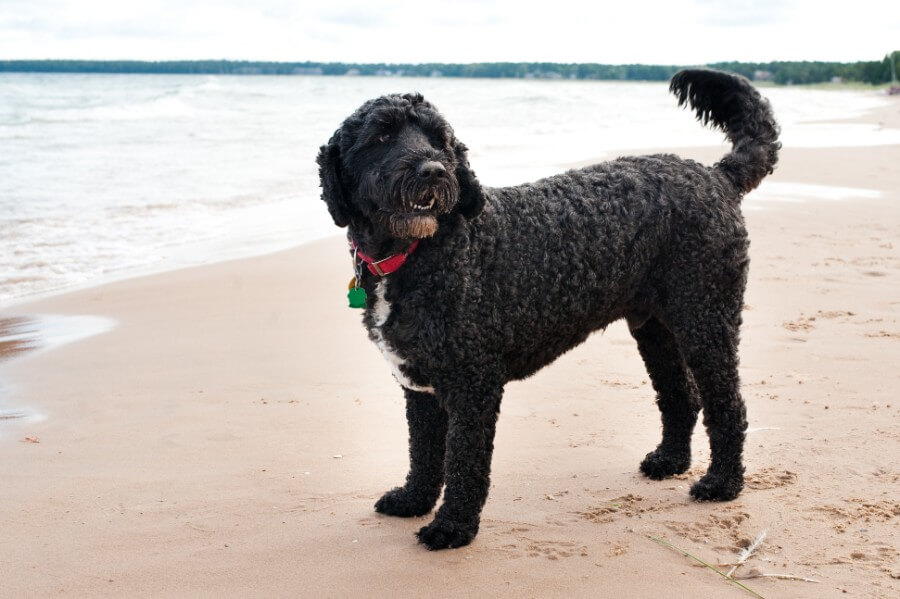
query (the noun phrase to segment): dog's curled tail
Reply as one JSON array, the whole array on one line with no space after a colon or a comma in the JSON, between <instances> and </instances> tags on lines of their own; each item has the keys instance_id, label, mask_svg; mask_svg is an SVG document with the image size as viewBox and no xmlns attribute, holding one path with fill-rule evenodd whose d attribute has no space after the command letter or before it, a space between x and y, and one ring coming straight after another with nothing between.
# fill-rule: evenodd
<instances>
[{"instance_id":1,"label":"dog's curled tail","mask_svg":"<svg viewBox=\"0 0 900 599\"><path fill-rule=\"evenodd\" d=\"M669 90L678 97L679 107L689 103L703 124L711 124L725 132L733 147L732 151L714 166L727 176L742 195L756 188L764 177L773 172L781 145L778 141L779 128L774 118L769 102L763 98L750 82L742 76L706 69L681 70L672 77Z\"/></svg>"}]
</instances>

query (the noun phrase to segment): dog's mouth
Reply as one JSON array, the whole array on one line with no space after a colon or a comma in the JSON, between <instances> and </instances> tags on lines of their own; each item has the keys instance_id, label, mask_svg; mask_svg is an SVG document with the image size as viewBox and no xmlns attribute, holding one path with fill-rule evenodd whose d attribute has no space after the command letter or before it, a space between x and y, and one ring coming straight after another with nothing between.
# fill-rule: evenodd
<instances>
[{"instance_id":1,"label":"dog's mouth","mask_svg":"<svg viewBox=\"0 0 900 599\"><path fill-rule=\"evenodd\" d=\"M436 206L440 207L441 203L439 200L438 195L441 190L437 189L427 188L418 192L411 200L407 200L407 204L410 206L412 212L422 212L430 210Z\"/></svg>"},{"instance_id":2,"label":"dog's mouth","mask_svg":"<svg viewBox=\"0 0 900 599\"><path fill-rule=\"evenodd\" d=\"M416 200L413 205L413 210L418 211L425 211L430 209L436 204L436 199L434 195L425 195Z\"/></svg>"},{"instance_id":3,"label":"dog's mouth","mask_svg":"<svg viewBox=\"0 0 900 599\"><path fill-rule=\"evenodd\" d=\"M458 189L454 179L446 178L424 185L420 178L404 177L399 178L388 185L371 185L374 190L384 189L387 196L393 196L391 200L380 205L373 216L374 220L389 232L392 237L400 239L419 239L433 236L438 230L438 217L449 212L455 203Z\"/></svg>"},{"instance_id":4,"label":"dog's mouth","mask_svg":"<svg viewBox=\"0 0 900 599\"><path fill-rule=\"evenodd\" d=\"M430 237L436 233L438 226L437 216L441 211L444 204L439 196L440 191L427 189L421 191L412 198L403 202L403 207L399 211L385 210L379 210L378 217L394 237L408 239L414 238L418 239Z\"/></svg>"}]
</instances>

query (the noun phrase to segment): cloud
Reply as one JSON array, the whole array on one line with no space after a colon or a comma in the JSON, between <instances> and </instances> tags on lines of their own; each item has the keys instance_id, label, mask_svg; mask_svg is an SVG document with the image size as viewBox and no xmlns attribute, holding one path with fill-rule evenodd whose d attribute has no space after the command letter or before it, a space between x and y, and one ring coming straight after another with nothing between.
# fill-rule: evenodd
<instances>
[{"instance_id":1,"label":"cloud","mask_svg":"<svg viewBox=\"0 0 900 599\"><path fill-rule=\"evenodd\" d=\"M697 0L698 20L700 24L716 27L746 27L751 28L780 23L793 18L797 4L795 0Z\"/></svg>"},{"instance_id":2,"label":"cloud","mask_svg":"<svg viewBox=\"0 0 900 599\"><path fill-rule=\"evenodd\" d=\"M364 29L380 29L389 27L393 24L392 13L387 12L371 6L343 8L323 11L321 18L322 23L332 24L342 26L349 26Z\"/></svg>"},{"instance_id":3,"label":"cloud","mask_svg":"<svg viewBox=\"0 0 900 599\"><path fill-rule=\"evenodd\" d=\"M590 3L573 0L555 0L549 3L526 3L509 0L461 0L329 1L257 0L253 4L237 0L81 0L77 3L60 0L0 0L0 54L3 58L170 59L228 58L253 60L375 62L442 62L521 61L692 64L726 60L760 61L810 59L833 60L876 59L892 48L900 28L900 15L887 0L855 0L852 11L830 11L812 0L634 0L617 3Z\"/></svg>"}]
</instances>

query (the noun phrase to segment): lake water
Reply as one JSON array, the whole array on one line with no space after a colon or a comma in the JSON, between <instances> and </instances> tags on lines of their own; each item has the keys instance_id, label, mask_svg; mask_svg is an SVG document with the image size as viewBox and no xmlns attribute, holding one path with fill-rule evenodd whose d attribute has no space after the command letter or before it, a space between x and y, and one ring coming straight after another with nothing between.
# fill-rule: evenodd
<instances>
[{"instance_id":1,"label":"lake water","mask_svg":"<svg viewBox=\"0 0 900 599\"><path fill-rule=\"evenodd\" d=\"M277 250L337 232L320 200L314 156L345 116L369 98L388 92L420 91L443 111L469 149L472 165L485 185L515 184L558 172L571 163L639 148L714 145L722 142L722 134L702 128L687 111L679 110L663 83L567 81L314 77L0 74L0 306L26 296L139 272L152 266L166 268ZM885 101L872 93L767 87L787 146L837 146L900 143L900 132L857 123L823 124L823 120L854 117Z\"/></svg>"}]
</instances>

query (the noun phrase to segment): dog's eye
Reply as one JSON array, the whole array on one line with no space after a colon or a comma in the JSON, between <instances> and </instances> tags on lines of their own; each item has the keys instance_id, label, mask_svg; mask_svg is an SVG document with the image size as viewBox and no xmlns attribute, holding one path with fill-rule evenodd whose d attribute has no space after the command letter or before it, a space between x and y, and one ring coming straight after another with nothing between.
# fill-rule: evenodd
<instances>
[{"instance_id":1,"label":"dog's eye","mask_svg":"<svg viewBox=\"0 0 900 599\"><path fill-rule=\"evenodd\" d=\"M384 143L390 140L391 136L389 133L381 134L378 138L379 142Z\"/></svg>"}]
</instances>

